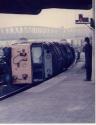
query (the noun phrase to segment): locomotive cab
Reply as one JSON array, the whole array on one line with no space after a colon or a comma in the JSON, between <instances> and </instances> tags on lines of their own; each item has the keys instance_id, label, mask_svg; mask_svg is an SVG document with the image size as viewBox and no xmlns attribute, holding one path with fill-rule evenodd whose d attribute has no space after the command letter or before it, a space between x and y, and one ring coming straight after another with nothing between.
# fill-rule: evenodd
<instances>
[{"instance_id":1,"label":"locomotive cab","mask_svg":"<svg viewBox=\"0 0 96 125\"><path fill-rule=\"evenodd\" d=\"M43 51L42 50L43 48L41 43L32 43L31 50L32 60L33 74L33 82L40 82L44 80L44 65L43 62L44 64L43 57Z\"/></svg>"},{"instance_id":2,"label":"locomotive cab","mask_svg":"<svg viewBox=\"0 0 96 125\"><path fill-rule=\"evenodd\" d=\"M35 82L44 81L46 79L50 78L52 75L52 56L51 52L50 52L47 44L45 43L32 43L32 52L31 50L32 54L32 63L33 67L32 65L33 69L33 81Z\"/></svg>"}]
</instances>

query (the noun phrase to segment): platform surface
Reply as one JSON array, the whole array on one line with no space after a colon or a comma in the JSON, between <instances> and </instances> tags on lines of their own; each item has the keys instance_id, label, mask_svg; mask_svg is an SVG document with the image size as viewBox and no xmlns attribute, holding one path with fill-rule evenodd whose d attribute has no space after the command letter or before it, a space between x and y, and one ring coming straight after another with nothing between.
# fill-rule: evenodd
<instances>
[{"instance_id":1,"label":"platform surface","mask_svg":"<svg viewBox=\"0 0 96 125\"><path fill-rule=\"evenodd\" d=\"M82 81L85 77L85 72L83 68L84 64L83 62L80 62L75 65L65 72L58 75L51 79L46 81L39 85L29 89L14 96L8 98L0 102L0 123L94 123L95 121L95 84L93 81L89 82Z\"/></svg>"}]
</instances>

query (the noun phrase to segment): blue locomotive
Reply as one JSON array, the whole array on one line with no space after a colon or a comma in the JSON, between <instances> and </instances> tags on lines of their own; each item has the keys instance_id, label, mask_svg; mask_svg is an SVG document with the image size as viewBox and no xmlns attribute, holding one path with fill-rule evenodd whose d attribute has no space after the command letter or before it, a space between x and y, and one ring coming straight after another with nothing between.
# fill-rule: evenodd
<instances>
[{"instance_id":1,"label":"blue locomotive","mask_svg":"<svg viewBox=\"0 0 96 125\"><path fill-rule=\"evenodd\" d=\"M39 83L51 78L51 77L55 76L60 73L66 70L73 64L76 59L75 52L74 48L67 43L51 42L26 42L24 43L18 43L10 45L10 47L8 47L0 48L0 87L6 85L6 87L0 95L1 96L7 93L14 93L14 91L21 90L19 89L31 87L37 83Z\"/></svg>"}]
</instances>

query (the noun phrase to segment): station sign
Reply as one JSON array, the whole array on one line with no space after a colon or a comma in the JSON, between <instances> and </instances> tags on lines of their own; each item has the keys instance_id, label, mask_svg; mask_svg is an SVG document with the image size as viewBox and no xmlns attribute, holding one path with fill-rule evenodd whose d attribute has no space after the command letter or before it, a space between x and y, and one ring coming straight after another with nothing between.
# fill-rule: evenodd
<instances>
[{"instance_id":1,"label":"station sign","mask_svg":"<svg viewBox=\"0 0 96 125\"><path fill-rule=\"evenodd\" d=\"M79 14L78 16L78 20L75 20L75 23L78 24L90 24L90 21L88 17L83 17L83 14Z\"/></svg>"}]
</instances>

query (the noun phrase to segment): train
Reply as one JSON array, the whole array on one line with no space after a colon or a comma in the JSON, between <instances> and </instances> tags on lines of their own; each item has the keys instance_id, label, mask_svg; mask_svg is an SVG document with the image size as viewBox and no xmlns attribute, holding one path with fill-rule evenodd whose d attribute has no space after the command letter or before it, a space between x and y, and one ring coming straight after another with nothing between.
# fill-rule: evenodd
<instances>
[{"instance_id":1,"label":"train","mask_svg":"<svg viewBox=\"0 0 96 125\"><path fill-rule=\"evenodd\" d=\"M77 55L78 55L75 50L71 45L67 43L53 42L31 42L25 41L27 42L21 42L12 44L8 47L1 47L0 50L0 86L5 86L7 87L2 87L3 92L0 95L2 98L2 95L6 95L10 93L14 93L14 91L20 90L20 89L34 86L35 84L40 83L55 76L60 73L66 71L76 60L77 62Z\"/></svg>"}]
</instances>

